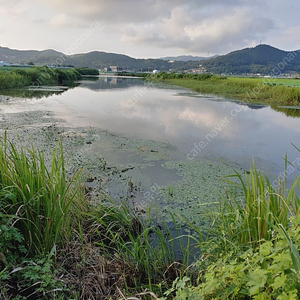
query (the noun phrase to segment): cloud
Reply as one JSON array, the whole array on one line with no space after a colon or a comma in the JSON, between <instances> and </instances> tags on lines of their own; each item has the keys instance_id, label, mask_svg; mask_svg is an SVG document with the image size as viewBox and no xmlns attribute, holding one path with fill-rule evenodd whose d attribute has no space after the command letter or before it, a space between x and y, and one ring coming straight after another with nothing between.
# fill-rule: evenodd
<instances>
[{"instance_id":1,"label":"cloud","mask_svg":"<svg viewBox=\"0 0 300 300\"><path fill-rule=\"evenodd\" d=\"M298 37L300 29L300 25L294 25L296 26L285 27L278 29L276 33L272 35L269 39L270 43L275 46L282 44L284 44L286 49L291 50L299 50L300 48L300 42Z\"/></svg>"},{"instance_id":2,"label":"cloud","mask_svg":"<svg viewBox=\"0 0 300 300\"><path fill-rule=\"evenodd\" d=\"M189 8L182 6L178 6L172 10L171 16L160 19L157 23L145 24L141 26L133 23L126 26L122 29L123 36L122 41L138 45L154 45L163 48L178 48L187 52L205 52L209 51L217 53L226 49L238 45L249 45L249 43L256 41L256 43L265 36L269 30L273 28L273 22L269 19L255 16L250 8L231 7L229 8L216 8L214 14L209 13L207 9L200 10L192 15L188 13ZM223 13L225 9L228 11Z\"/></svg>"},{"instance_id":3,"label":"cloud","mask_svg":"<svg viewBox=\"0 0 300 300\"><path fill-rule=\"evenodd\" d=\"M266 0L255 0L251 1L241 0L128 0L53 0L49 1L29 0L0 0L0 29L5 30L10 33L5 37L1 36L2 43L11 44L15 47L20 44L22 49L24 42L20 36L20 32L26 30L31 33L42 34L49 37L43 41L37 38L31 48L56 47L63 52L62 39L68 43L97 20L101 26L96 39L92 39L84 44L84 51L99 50L122 53L141 57L149 56L166 56L173 53L177 55L186 53L202 55L208 51L212 54L224 54L237 49L256 45L261 41L284 49L297 45L298 14L300 3L292 2L287 3L277 0L272 3ZM61 41L56 41L59 34ZM18 39L12 38L19 35ZM27 39L25 43L29 45Z\"/></svg>"},{"instance_id":4,"label":"cloud","mask_svg":"<svg viewBox=\"0 0 300 300\"><path fill-rule=\"evenodd\" d=\"M58 14L60 15L55 15L55 16L51 18L50 23L55 26L63 26L70 25L70 21L69 23L68 18L65 14Z\"/></svg>"},{"instance_id":5,"label":"cloud","mask_svg":"<svg viewBox=\"0 0 300 300\"><path fill-rule=\"evenodd\" d=\"M1 0L0 11L0 15L8 15L14 17L20 17L28 12L28 8L25 4L24 6L21 0L11 0L13 1L5 0Z\"/></svg>"},{"instance_id":6,"label":"cloud","mask_svg":"<svg viewBox=\"0 0 300 300\"><path fill-rule=\"evenodd\" d=\"M120 24L153 22L161 19L170 17L174 11L184 8L186 12L192 15L196 11L215 6L224 5L224 0L142 0L112 0L108 1L102 0L63 0L53 0L43 3L47 6L54 10L83 18L96 18L103 23L114 23ZM243 0L231 0L226 3L225 7L231 7L245 1ZM186 16L185 19L188 20L190 16Z\"/></svg>"},{"instance_id":7,"label":"cloud","mask_svg":"<svg viewBox=\"0 0 300 300\"><path fill-rule=\"evenodd\" d=\"M259 11L267 6L266 1L252 1L250 5L246 0L233 0L229 1L217 0L142 0L113 0L107 1L92 0L88 2L81 0L54 0L47 2L48 7L60 13L52 18L50 22L58 26L71 26L75 24L77 19L85 20L85 24L96 20L105 26L107 32L119 33L120 41L126 44L137 46L179 49L183 52L209 52L214 53L225 52L229 49L256 44L261 40L265 40L268 33L274 26L272 20L268 17L260 15ZM74 20L68 22L66 16Z\"/></svg>"},{"instance_id":8,"label":"cloud","mask_svg":"<svg viewBox=\"0 0 300 300\"><path fill-rule=\"evenodd\" d=\"M167 13L166 9L168 5L162 1L144 0L146 1L132 0L123 1L121 0L112 0L108 1L90 0L89 2L81 0L67 0L63 1L57 0L53 0L46 4L53 9L89 20L96 19L101 23L114 24L127 23L131 21L135 23L142 23L148 21L154 20L158 17ZM174 0L174 2L178 2L178 0Z\"/></svg>"}]
</instances>

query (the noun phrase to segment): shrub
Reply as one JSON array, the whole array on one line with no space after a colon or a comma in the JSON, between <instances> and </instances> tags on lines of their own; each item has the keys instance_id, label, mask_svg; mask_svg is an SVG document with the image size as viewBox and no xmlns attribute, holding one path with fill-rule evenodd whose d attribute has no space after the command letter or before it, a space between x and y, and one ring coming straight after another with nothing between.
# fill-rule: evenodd
<instances>
[{"instance_id":1,"label":"shrub","mask_svg":"<svg viewBox=\"0 0 300 300\"><path fill-rule=\"evenodd\" d=\"M215 261L206 262L204 270L199 260L198 267L200 270L199 285L193 287L188 277L181 280L177 279L173 284L173 288L168 291L165 296L173 295L173 299L258 299L299 299L300 293L300 288L299 275L296 271L290 253L290 249L287 245L286 238L281 232L278 232L278 236L269 241L266 241L256 248L249 248L246 252L238 248L227 253L222 251L220 258ZM291 220L291 228L287 231L290 237L299 248L300 242L299 236L300 230L300 216ZM167 297L162 299L168 299Z\"/></svg>"},{"instance_id":2,"label":"shrub","mask_svg":"<svg viewBox=\"0 0 300 300\"><path fill-rule=\"evenodd\" d=\"M76 72L77 71L82 75L91 75L96 76L94 75L99 75L99 71L97 69L91 68L84 67L80 68L76 68Z\"/></svg>"}]
</instances>

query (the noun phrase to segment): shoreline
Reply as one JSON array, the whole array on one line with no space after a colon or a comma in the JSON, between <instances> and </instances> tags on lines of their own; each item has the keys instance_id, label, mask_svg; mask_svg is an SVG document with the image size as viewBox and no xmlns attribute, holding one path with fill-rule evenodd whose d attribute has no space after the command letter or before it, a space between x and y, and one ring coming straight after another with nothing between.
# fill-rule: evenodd
<instances>
[{"instance_id":1,"label":"shoreline","mask_svg":"<svg viewBox=\"0 0 300 300\"><path fill-rule=\"evenodd\" d=\"M241 100L246 103L270 105L271 107L284 106L300 106L300 87L294 86L286 86L281 84L282 80L276 85L276 79L254 78L222 77L206 74L195 75L191 74L175 74L159 73L157 74L146 77L148 81L161 82L168 84L187 88L198 93L214 95L220 96L237 100ZM205 75L208 75L208 78L200 78ZM177 75L180 78L176 78Z\"/></svg>"}]
</instances>

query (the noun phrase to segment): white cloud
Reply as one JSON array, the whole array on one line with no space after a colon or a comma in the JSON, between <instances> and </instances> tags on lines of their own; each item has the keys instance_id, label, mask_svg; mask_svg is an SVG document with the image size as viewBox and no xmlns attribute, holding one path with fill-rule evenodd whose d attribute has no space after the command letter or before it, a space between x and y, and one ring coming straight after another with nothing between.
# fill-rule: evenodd
<instances>
[{"instance_id":1,"label":"white cloud","mask_svg":"<svg viewBox=\"0 0 300 300\"><path fill-rule=\"evenodd\" d=\"M150 45L154 44L159 47L178 48L187 52L202 52L211 51L217 53L220 51L241 45L245 46L254 41L258 42L273 26L272 20L264 19L254 16L250 8L241 8L239 7L227 9L223 7L216 8L214 14L208 14L207 9L204 13L200 10L192 16L187 13L188 8L183 6L181 7L175 7L170 16L162 19L153 24L148 24L141 26L137 24L131 24L127 26L122 30L123 36L122 41L129 42L135 44Z\"/></svg>"},{"instance_id":2,"label":"white cloud","mask_svg":"<svg viewBox=\"0 0 300 300\"><path fill-rule=\"evenodd\" d=\"M65 26L69 24L70 24L68 20L68 17L64 14L58 14L60 15L55 15L55 16L51 18L50 23L51 25L58 26Z\"/></svg>"},{"instance_id":3,"label":"white cloud","mask_svg":"<svg viewBox=\"0 0 300 300\"><path fill-rule=\"evenodd\" d=\"M300 7L300 3L290 0L284 1L275 0L271 3L265 0L255 0L251 1L241 0L136 0L63 0L47 0L43 1L33 0L0 0L0 41L8 46L23 48L24 43L29 44L28 35L26 41L20 36L20 32L31 32L30 40L31 48L54 48L63 51L67 44L95 21L99 22L102 26L96 38L91 39L85 43L81 51L102 50L110 52L119 52L140 57L176 55L185 53L201 55L210 51L211 54L223 54L241 48L255 45L261 41L283 49L297 44L299 24L298 12ZM41 32L48 39L42 39L36 34Z\"/></svg>"}]
</instances>

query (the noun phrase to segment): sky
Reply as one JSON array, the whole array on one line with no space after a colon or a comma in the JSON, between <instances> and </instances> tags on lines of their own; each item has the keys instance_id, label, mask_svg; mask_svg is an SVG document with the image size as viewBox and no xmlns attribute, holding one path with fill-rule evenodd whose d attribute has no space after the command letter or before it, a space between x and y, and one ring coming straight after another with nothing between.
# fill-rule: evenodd
<instances>
[{"instance_id":1,"label":"sky","mask_svg":"<svg viewBox=\"0 0 300 300\"><path fill-rule=\"evenodd\" d=\"M206 56L227 54L232 51L248 47L253 47L261 43L270 45L283 50L300 50L300 20L299 16L300 6L300 1L292 0L164 0L36 0L0 0L0 46L23 50L36 50L53 49L67 54L84 53L92 51L101 51L125 54L137 58L154 58L183 55Z\"/></svg>"}]
</instances>

